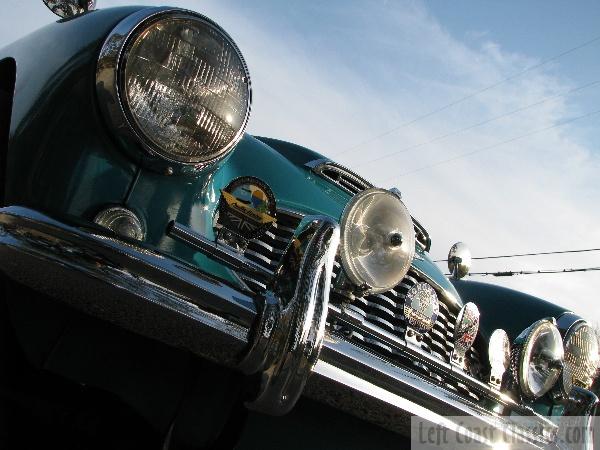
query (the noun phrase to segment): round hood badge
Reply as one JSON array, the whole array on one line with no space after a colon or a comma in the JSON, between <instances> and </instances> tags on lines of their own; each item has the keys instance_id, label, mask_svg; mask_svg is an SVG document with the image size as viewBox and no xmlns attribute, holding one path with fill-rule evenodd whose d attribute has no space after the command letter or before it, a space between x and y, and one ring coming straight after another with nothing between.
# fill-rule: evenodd
<instances>
[{"instance_id":1,"label":"round hood badge","mask_svg":"<svg viewBox=\"0 0 600 450\"><path fill-rule=\"evenodd\" d=\"M263 234L276 220L276 201L273 193L267 184L255 177L242 177L234 180L225 188L221 190L221 194L215 228L222 228L246 240L257 238Z\"/></svg>"},{"instance_id":2,"label":"round hood badge","mask_svg":"<svg viewBox=\"0 0 600 450\"><path fill-rule=\"evenodd\" d=\"M436 321L439 314L439 301L436 292L429 284L421 282L411 287L406 296L406 300L404 306L404 314L410 326L421 332L426 332L432 329Z\"/></svg>"},{"instance_id":3,"label":"round hood badge","mask_svg":"<svg viewBox=\"0 0 600 450\"><path fill-rule=\"evenodd\" d=\"M454 349L452 357L453 361L463 364L467 352L473 344L476 338L478 332L480 315L478 307L474 303L470 302L465 304L459 313L456 321L454 335Z\"/></svg>"}]
</instances>

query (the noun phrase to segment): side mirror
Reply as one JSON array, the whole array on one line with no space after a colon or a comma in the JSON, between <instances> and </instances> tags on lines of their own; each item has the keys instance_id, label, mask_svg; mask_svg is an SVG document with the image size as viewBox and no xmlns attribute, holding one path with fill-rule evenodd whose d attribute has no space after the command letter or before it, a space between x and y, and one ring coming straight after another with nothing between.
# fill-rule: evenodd
<instances>
[{"instance_id":1,"label":"side mirror","mask_svg":"<svg viewBox=\"0 0 600 450\"><path fill-rule=\"evenodd\" d=\"M451 248L448 255L448 267L450 272L455 279L460 279L466 276L470 270L472 261L471 252L465 243L461 242L456 242Z\"/></svg>"},{"instance_id":2,"label":"side mirror","mask_svg":"<svg viewBox=\"0 0 600 450\"><path fill-rule=\"evenodd\" d=\"M96 4L96 0L43 0L46 6L55 14L62 18L69 18L95 9Z\"/></svg>"}]
</instances>

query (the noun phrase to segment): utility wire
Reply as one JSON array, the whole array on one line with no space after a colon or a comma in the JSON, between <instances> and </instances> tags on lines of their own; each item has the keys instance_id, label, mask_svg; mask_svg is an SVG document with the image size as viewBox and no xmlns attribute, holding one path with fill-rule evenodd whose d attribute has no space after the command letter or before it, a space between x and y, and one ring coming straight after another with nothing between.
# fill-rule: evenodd
<instances>
[{"instance_id":1,"label":"utility wire","mask_svg":"<svg viewBox=\"0 0 600 450\"><path fill-rule=\"evenodd\" d=\"M504 113L474 124L439 135L429 140L416 144L401 149L360 163L359 166L363 167L370 164L419 148L445 139L449 137L454 136L461 133L495 121L543 104L551 100L566 96L590 87L600 84L600 79L571 89L564 92L543 98L535 102Z\"/></svg>"},{"instance_id":2,"label":"utility wire","mask_svg":"<svg viewBox=\"0 0 600 450\"><path fill-rule=\"evenodd\" d=\"M554 124L550 126L535 130L494 144L457 155L453 157L435 162L398 175L396 175L387 179L382 182L383 183L396 178L412 174L457 160L463 158L471 156L478 153L496 148L525 138L537 134L584 119L600 113L600 110L594 110L586 114L562 121Z\"/></svg>"},{"instance_id":3,"label":"utility wire","mask_svg":"<svg viewBox=\"0 0 600 450\"><path fill-rule=\"evenodd\" d=\"M497 259L506 258L520 257L531 256L550 255L561 254L578 253L589 252L593 252L600 251L600 248L592 248L588 249L569 250L559 251L552 251L544 252L526 253L516 254L491 256L473 257L470 259L475 260ZM442 259L438 260L435 260L436 263L442 262L446 262L448 259Z\"/></svg>"},{"instance_id":4,"label":"utility wire","mask_svg":"<svg viewBox=\"0 0 600 450\"><path fill-rule=\"evenodd\" d=\"M466 101L496 87L508 82L558 59L596 42L600 40L600 35L591 39L531 66L525 69L480 89L449 103L388 130L363 141L355 145L333 155L331 157L337 157L340 155L351 152L355 150L391 134L403 128L410 126L417 122L441 112Z\"/></svg>"},{"instance_id":5,"label":"utility wire","mask_svg":"<svg viewBox=\"0 0 600 450\"><path fill-rule=\"evenodd\" d=\"M571 273L585 272L600 271L600 267L590 267L586 268L566 269L552 269L546 270L526 271L510 271L488 272L477 272L467 274L470 276L487 276L504 277L522 275L554 274Z\"/></svg>"}]
</instances>

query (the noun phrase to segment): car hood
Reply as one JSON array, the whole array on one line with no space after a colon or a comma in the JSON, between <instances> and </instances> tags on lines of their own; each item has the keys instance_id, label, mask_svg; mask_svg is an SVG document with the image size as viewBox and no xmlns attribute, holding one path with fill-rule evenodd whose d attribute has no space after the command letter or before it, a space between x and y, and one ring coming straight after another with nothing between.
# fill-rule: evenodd
<instances>
[{"instance_id":1,"label":"car hood","mask_svg":"<svg viewBox=\"0 0 600 450\"><path fill-rule=\"evenodd\" d=\"M219 171L226 179L232 179L236 176L254 176L269 184L278 202L278 206L306 214L324 214L339 221L346 205L353 196L329 181L314 173L306 164L312 161L326 158L317 152L295 144L263 137L258 138L246 135L228 160ZM462 306L462 302L454 287L426 252L417 246L413 267L432 282L442 292L446 299L458 307Z\"/></svg>"}]
</instances>

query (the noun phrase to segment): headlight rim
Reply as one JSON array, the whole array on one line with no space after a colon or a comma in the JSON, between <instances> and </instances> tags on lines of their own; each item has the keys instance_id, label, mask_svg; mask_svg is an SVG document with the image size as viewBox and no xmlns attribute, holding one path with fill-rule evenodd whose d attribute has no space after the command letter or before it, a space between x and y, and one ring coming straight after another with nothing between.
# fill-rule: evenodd
<instances>
[{"instance_id":1,"label":"headlight rim","mask_svg":"<svg viewBox=\"0 0 600 450\"><path fill-rule=\"evenodd\" d=\"M125 151L134 161L158 172L170 175L175 174L189 174L194 175L226 158L242 138L246 130L250 115L252 102L252 86L247 64L238 46L228 33L214 21L199 13L181 8L165 7L148 7L135 12L126 17L113 28L105 39L97 61L96 74L96 88L99 105ZM184 161L172 158L159 149L139 128L128 107L125 89L125 71L128 51L132 44L141 33L153 24L166 18L173 18L198 20L213 28L225 38L235 51L241 62L245 73L248 92L248 99L243 124L228 145L222 149L214 158L200 161Z\"/></svg>"},{"instance_id":2,"label":"headlight rim","mask_svg":"<svg viewBox=\"0 0 600 450\"><path fill-rule=\"evenodd\" d=\"M383 287L365 286L365 282L358 279L346 266L344 252L346 249L346 234L345 232L349 217L355 206L366 196L372 194L381 194L388 195L400 203L405 209L411 219L411 230L413 230L412 225L412 217L408 209L402 200L394 193L382 188L372 187L360 192L352 197L345 207L340 220L341 237L339 246L341 255L342 268L348 278L357 288L362 289L370 294L382 293L394 288L401 280L404 276L396 283L390 287ZM410 251L410 257L406 265L406 273L410 269L415 253L415 237L411 232L409 241L413 243L409 245Z\"/></svg>"}]
</instances>

